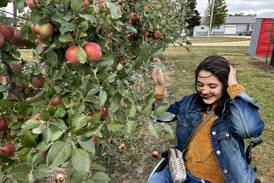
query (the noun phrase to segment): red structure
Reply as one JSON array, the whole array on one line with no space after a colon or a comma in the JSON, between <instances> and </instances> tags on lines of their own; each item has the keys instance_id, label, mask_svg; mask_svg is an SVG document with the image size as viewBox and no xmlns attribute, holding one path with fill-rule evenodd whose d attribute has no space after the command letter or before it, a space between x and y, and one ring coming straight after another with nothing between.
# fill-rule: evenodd
<instances>
[{"instance_id":1,"label":"red structure","mask_svg":"<svg viewBox=\"0 0 274 183\"><path fill-rule=\"evenodd\" d=\"M250 44L249 52L251 55L262 56L271 56L274 45L274 19L272 18L257 18L253 28L253 31Z\"/></svg>"}]
</instances>

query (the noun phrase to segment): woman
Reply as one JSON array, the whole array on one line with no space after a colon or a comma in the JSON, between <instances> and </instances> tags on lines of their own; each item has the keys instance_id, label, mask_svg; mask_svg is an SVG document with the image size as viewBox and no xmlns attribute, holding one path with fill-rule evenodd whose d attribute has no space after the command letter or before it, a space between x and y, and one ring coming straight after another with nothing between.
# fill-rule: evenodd
<instances>
[{"instance_id":1,"label":"woman","mask_svg":"<svg viewBox=\"0 0 274 183\"><path fill-rule=\"evenodd\" d=\"M176 135L178 145L178 149L182 151L185 165L187 170L187 183L203 182L220 183L254 183L256 178L256 174L247 162L244 153L244 138L256 137L260 135L263 129L264 125L257 110L259 109L258 103L247 95L243 86L238 83L236 77L236 71L223 56L209 56L199 64L195 71L195 83L197 93L184 97L170 106L167 111L174 114L177 120ZM154 69L152 75L155 85L155 93L156 103L161 103L164 97L165 83L162 71L159 69ZM162 171L154 174L148 183L173 183L168 166ZM207 119L205 124L192 139L188 142L193 131L196 126L200 121Z\"/></svg>"}]
</instances>

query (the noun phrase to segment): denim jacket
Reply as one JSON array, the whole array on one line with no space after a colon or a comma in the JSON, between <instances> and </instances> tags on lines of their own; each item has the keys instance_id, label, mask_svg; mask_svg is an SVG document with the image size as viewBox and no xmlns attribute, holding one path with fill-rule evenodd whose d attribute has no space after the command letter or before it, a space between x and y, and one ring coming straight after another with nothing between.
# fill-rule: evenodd
<instances>
[{"instance_id":1,"label":"denim jacket","mask_svg":"<svg viewBox=\"0 0 274 183\"><path fill-rule=\"evenodd\" d=\"M226 183L254 183L256 176L256 174L252 167L247 163L244 151L244 138L256 137L260 135L263 129L264 125L257 110L259 109L259 105L255 100L251 98L245 93L241 92L238 96L233 99L226 101L221 115L216 117L216 119L212 125L210 131L211 143L219 165L224 177ZM179 149L184 151L186 147L185 147L196 124L200 121L202 117L201 115L202 107L198 100L198 93L183 97L180 101L176 102L166 110L176 115L177 122L176 135Z\"/></svg>"}]
</instances>

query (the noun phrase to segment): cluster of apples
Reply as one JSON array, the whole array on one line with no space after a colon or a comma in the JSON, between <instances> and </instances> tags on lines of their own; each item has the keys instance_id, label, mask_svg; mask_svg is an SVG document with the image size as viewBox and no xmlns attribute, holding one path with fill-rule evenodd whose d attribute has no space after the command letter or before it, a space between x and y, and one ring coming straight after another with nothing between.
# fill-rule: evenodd
<instances>
[{"instance_id":1,"label":"cluster of apples","mask_svg":"<svg viewBox=\"0 0 274 183\"><path fill-rule=\"evenodd\" d=\"M15 155L15 146L13 144L9 143L5 144L4 146L0 147L0 153L1 153L9 157L11 157ZM3 116L0 117L0 132L5 132L8 128L8 121L7 117L3 115Z\"/></svg>"},{"instance_id":2,"label":"cluster of apples","mask_svg":"<svg viewBox=\"0 0 274 183\"><path fill-rule=\"evenodd\" d=\"M23 46L24 44L24 40L22 38L21 33L21 29L20 27L16 27L8 26L3 23L0 22L0 49L2 49L4 45L5 42L19 46Z\"/></svg>"},{"instance_id":3,"label":"cluster of apples","mask_svg":"<svg viewBox=\"0 0 274 183\"><path fill-rule=\"evenodd\" d=\"M87 42L84 46L84 50L87 56L87 58L89 61L96 62L102 59L102 53L100 45L94 42ZM67 63L74 64L78 64L80 63L77 56L77 52L80 47L76 45L71 45L66 51L65 56Z\"/></svg>"}]
</instances>

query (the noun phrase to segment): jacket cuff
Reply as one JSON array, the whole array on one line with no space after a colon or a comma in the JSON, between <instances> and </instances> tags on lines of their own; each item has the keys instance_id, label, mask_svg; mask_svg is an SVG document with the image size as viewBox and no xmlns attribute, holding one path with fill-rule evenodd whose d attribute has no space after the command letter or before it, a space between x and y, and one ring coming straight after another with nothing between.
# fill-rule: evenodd
<instances>
[{"instance_id":1,"label":"jacket cuff","mask_svg":"<svg viewBox=\"0 0 274 183\"><path fill-rule=\"evenodd\" d=\"M245 88L241 85L239 84L236 84L232 85L227 88L227 92L231 99L233 99L237 96L242 92L245 92Z\"/></svg>"}]
</instances>

